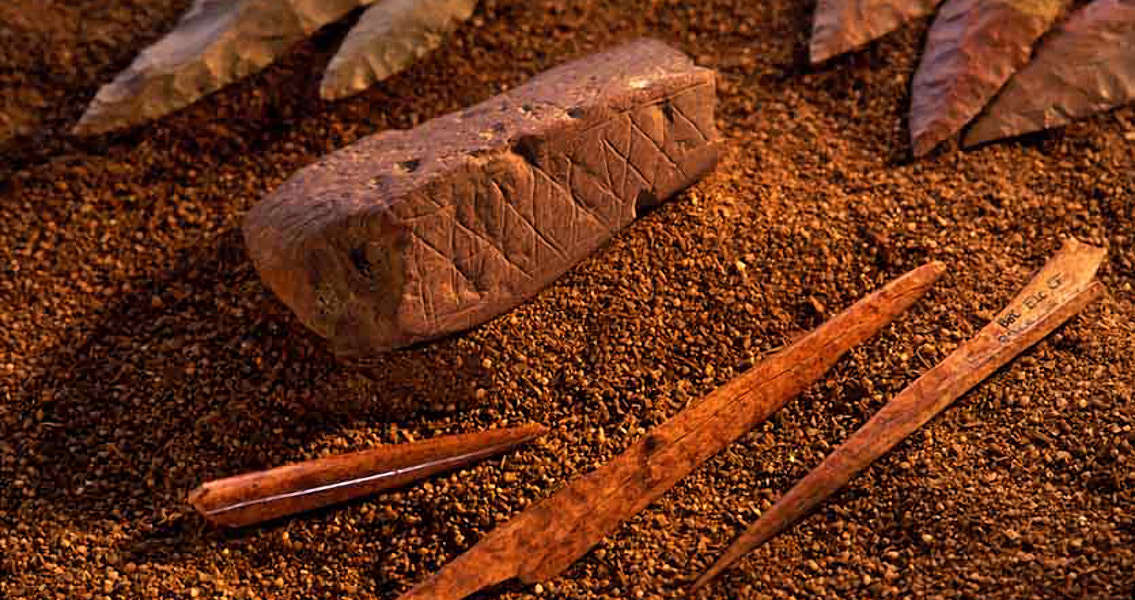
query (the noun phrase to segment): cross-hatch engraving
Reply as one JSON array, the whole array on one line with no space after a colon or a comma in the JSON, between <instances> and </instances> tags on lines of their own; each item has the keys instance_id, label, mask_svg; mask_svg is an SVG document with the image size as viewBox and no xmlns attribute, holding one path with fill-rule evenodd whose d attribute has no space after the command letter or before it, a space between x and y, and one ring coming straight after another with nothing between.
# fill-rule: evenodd
<instances>
[{"instance_id":1,"label":"cross-hatch engraving","mask_svg":"<svg viewBox=\"0 0 1135 600\"><path fill-rule=\"evenodd\" d=\"M707 135L694 119L690 118L680 106L680 104L677 100L684 96L682 94L677 94L669 104L673 111L685 121L698 135L701 141L705 142L710 139Z\"/></svg>"},{"instance_id":2,"label":"cross-hatch engraving","mask_svg":"<svg viewBox=\"0 0 1135 600\"><path fill-rule=\"evenodd\" d=\"M453 222L455 227L469 234L472 239L477 240L477 244L482 248L473 258L480 258L481 253L487 252L500 258L506 266L519 271L525 278L530 278L532 274L516 263L500 248L492 242L491 238L480 234L458 219L454 219Z\"/></svg>"},{"instance_id":3,"label":"cross-hatch engraving","mask_svg":"<svg viewBox=\"0 0 1135 600\"><path fill-rule=\"evenodd\" d=\"M580 257L582 247L592 248L597 238L607 239L632 220L640 192L653 192L661 171L671 173L670 178L689 179L681 164L691 130L698 138L696 145L710 142L705 126L679 105L705 91L707 84L686 88L650 104L626 110L583 131L564 145L569 149L533 160L516 161L502 174L474 173L470 178L441 185L433 198L430 191L414 195L406 201L426 203L437 210L427 214L397 220L416 240L409 260L415 263L411 270L418 279L411 302L420 302L427 325L434 328L447 316L469 310L492 294L520 296L531 293L547 273L565 270ZM440 264L449 272L445 278L431 277L425 266ZM660 123L660 141L643 128L639 121ZM444 227L445 245L429 241L439 235L438 227ZM552 174L562 171L549 165L564 165L562 181ZM427 217L440 217L447 222L442 226ZM449 281L449 289L428 282ZM548 247L555 264L547 264Z\"/></svg>"},{"instance_id":4,"label":"cross-hatch engraving","mask_svg":"<svg viewBox=\"0 0 1135 600\"><path fill-rule=\"evenodd\" d=\"M619 195L625 198L626 194L628 173L633 172L642 182L644 186L650 187L652 184L651 180L635 165L630 160L628 156L621 153L607 140L603 140L604 146L622 162L623 166L623 178L620 187L621 192Z\"/></svg>"},{"instance_id":5,"label":"cross-hatch engraving","mask_svg":"<svg viewBox=\"0 0 1135 600\"><path fill-rule=\"evenodd\" d=\"M563 250L517 210L514 204L505 200L505 193L501 189L499 183L490 179L490 183L502 199L503 205L507 211L522 223L524 224L526 231L531 232L534 237L538 239L551 248L558 258L566 260L567 256Z\"/></svg>"},{"instance_id":6,"label":"cross-hatch engraving","mask_svg":"<svg viewBox=\"0 0 1135 600\"><path fill-rule=\"evenodd\" d=\"M676 170L685 178L685 173L677 163L664 151L662 146L639 125L637 121L633 118L629 120L634 130L638 133L641 138L644 138L654 146L658 154L664 158ZM664 140L671 127L663 127L663 134ZM654 185L652 180L651 185Z\"/></svg>"}]
</instances>

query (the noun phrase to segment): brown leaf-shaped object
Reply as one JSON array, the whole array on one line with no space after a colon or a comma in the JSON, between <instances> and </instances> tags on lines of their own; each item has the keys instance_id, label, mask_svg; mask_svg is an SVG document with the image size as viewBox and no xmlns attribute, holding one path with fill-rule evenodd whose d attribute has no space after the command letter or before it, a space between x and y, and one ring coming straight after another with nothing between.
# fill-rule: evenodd
<instances>
[{"instance_id":1,"label":"brown leaf-shaped object","mask_svg":"<svg viewBox=\"0 0 1135 600\"><path fill-rule=\"evenodd\" d=\"M419 58L439 46L447 35L471 16L478 0L382 0L367 9L345 39L338 52L329 64L322 79L320 92L323 99L336 100L361 92L371 85L403 70Z\"/></svg>"},{"instance_id":2,"label":"brown leaf-shaped object","mask_svg":"<svg viewBox=\"0 0 1135 600\"><path fill-rule=\"evenodd\" d=\"M703 586L751 550L785 529L838 490L852 478L972 388L1023 351L1041 340L1103 293L1103 285L1093 279L1106 253L1104 249L1069 240L1044 266L1002 312L973 337L903 390L799 482L742 534L698 580L694 587Z\"/></svg>"},{"instance_id":3,"label":"brown leaf-shaped object","mask_svg":"<svg viewBox=\"0 0 1135 600\"><path fill-rule=\"evenodd\" d=\"M965 136L964 145L968 147L995 140L1062 125L1074 119L1117 107L1135 100L1135 0L1096 0L1069 16L1068 20L1041 44L1033 60L1010 79L1001 92Z\"/></svg>"},{"instance_id":4,"label":"brown leaf-shaped object","mask_svg":"<svg viewBox=\"0 0 1135 600\"><path fill-rule=\"evenodd\" d=\"M585 476L572 480L566 487L489 533L473 547L404 595L401 600L458 600L486 587L516 577L528 584L557 576L624 521L639 512L693 470L760 423L821 376L851 348L869 338L918 300L946 269L941 263L929 263L904 275L866 297L778 353L765 360L650 431L613 460Z\"/></svg>"},{"instance_id":5,"label":"brown leaf-shaped object","mask_svg":"<svg viewBox=\"0 0 1135 600\"><path fill-rule=\"evenodd\" d=\"M379 446L369 450L327 457L207 482L189 493L189 503L205 518L216 525L242 527L404 486L437 474L470 465L484 458L504 452L544 434L548 428L537 424L440 437L414 443Z\"/></svg>"},{"instance_id":6,"label":"brown leaf-shaped object","mask_svg":"<svg viewBox=\"0 0 1135 600\"><path fill-rule=\"evenodd\" d=\"M931 14L941 0L819 0L815 10L810 46L811 63L815 64L857 48L894 30L912 20Z\"/></svg>"},{"instance_id":7,"label":"brown leaf-shaped object","mask_svg":"<svg viewBox=\"0 0 1135 600\"><path fill-rule=\"evenodd\" d=\"M196 0L170 33L140 53L129 67L100 89L73 131L80 135L91 135L139 124L173 112L230 83L263 69L293 46L323 26L344 16L352 9L368 4L373 0Z\"/></svg>"},{"instance_id":8,"label":"brown leaf-shaped object","mask_svg":"<svg viewBox=\"0 0 1135 600\"><path fill-rule=\"evenodd\" d=\"M913 81L910 127L913 150L916 156L922 156L956 133L977 114L1015 72L1028 62L1034 42L1052 27L1068 0L947 0L935 17L921 62Z\"/></svg>"}]
</instances>

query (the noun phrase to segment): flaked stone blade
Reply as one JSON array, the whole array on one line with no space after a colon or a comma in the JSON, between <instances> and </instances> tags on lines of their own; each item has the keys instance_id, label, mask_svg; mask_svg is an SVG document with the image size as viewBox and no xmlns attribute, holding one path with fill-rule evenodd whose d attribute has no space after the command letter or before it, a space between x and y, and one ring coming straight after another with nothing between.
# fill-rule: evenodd
<instances>
[{"instance_id":1,"label":"flaked stone blade","mask_svg":"<svg viewBox=\"0 0 1135 600\"><path fill-rule=\"evenodd\" d=\"M1135 100L1135 0L1096 0L1072 14L1066 22L1042 42L1032 62L1015 74L964 137L964 146L970 146L1063 125L1071 120L1114 108Z\"/></svg>"},{"instance_id":2,"label":"flaked stone blade","mask_svg":"<svg viewBox=\"0 0 1135 600\"><path fill-rule=\"evenodd\" d=\"M913 150L916 156L924 155L940 143L954 135L979 112L1013 74L1028 62L1034 44L1055 22L1067 4L1067 0L947 0L935 17L920 64L913 81L910 127Z\"/></svg>"},{"instance_id":3,"label":"flaked stone blade","mask_svg":"<svg viewBox=\"0 0 1135 600\"><path fill-rule=\"evenodd\" d=\"M372 0L196 0L170 33L138 54L131 65L99 90L72 132L81 135L91 135L132 126L158 118L189 105L207 94L262 69L321 27L344 16L352 9L367 4Z\"/></svg>"},{"instance_id":4,"label":"flaked stone blade","mask_svg":"<svg viewBox=\"0 0 1135 600\"><path fill-rule=\"evenodd\" d=\"M510 91L475 106L430 120L414 129L384 131L331 154L293 176L251 210L242 225L249 252L263 280L307 326L327 338L338 353L366 355L444 336L482 323L534 295L633 221L643 208L670 198L714 169L720 148L715 121L715 72L697 66L685 55L657 41L640 40L557 67Z\"/></svg>"},{"instance_id":5,"label":"flaked stone blade","mask_svg":"<svg viewBox=\"0 0 1135 600\"><path fill-rule=\"evenodd\" d=\"M440 46L448 34L469 18L473 12L478 0L382 0L367 9L345 39L341 47L328 66L322 79L320 92L323 99L334 100L356 94L410 66L414 61Z\"/></svg>"},{"instance_id":6,"label":"flaked stone blade","mask_svg":"<svg viewBox=\"0 0 1135 600\"><path fill-rule=\"evenodd\" d=\"M815 9L810 46L811 63L815 64L856 49L898 28L909 21L931 14L941 0L819 0Z\"/></svg>"}]
</instances>

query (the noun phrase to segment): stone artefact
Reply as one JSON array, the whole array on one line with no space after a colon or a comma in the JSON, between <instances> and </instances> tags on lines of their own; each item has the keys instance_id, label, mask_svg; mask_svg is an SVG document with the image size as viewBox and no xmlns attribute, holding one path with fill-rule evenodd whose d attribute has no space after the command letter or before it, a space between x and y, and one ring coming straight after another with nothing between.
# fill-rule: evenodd
<instances>
[{"instance_id":1,"label":"stone artefact","mask_svg":"<svg viewBox=\"0 0 1135 600\"><path fill-rule=\"evenodd\" d=\"M977 114L1015 72L1028 62L1035 42L1053 25L1064 9L1068 0L947 0L935 17L920 64L913 81L910 120L911 141L915 156L921 156L955 134Z\"/></svg>"},{"instance_id":2,"label":"stone artefact","mask_svg":"<svg viewBox=\"0 0 1135 600\"><path fill-rule=\"evenodd\" d=\"M73 130L77 135L93 135L141 124L174 112L231 83L262 70L320 28L375 0L196 0L170 33L139 53L131 65L100 89ZM321 84L321 95L326 99L339 99L359 92L372 84L406 68L416 59L439 46L446 35L471 16L478 0L381 0L366 10L328 66Z\"/></svg>"},{"instance_id":3,"label":"stone artefact","mask_svg":"<svg viewBox=\"0 0 1135 600\"><path fill-rule=\"evenodd\" d=\"M371 85L403 70L419 58L438 47L448 34L471 16L478 0L381 0L365 11L343 42L340 48L326 68L320 89L321 97L331 100L343 98L361 92Z\"/></svg>"},{"instance_id":4,"label":"stone artefact","mask_svg":"<svg viewBox=\"0 0 1135 600\"><path fill-rule=\"evenodd\" d=\"M336 352L360 356L439 337L482 323L536 293L635 219L642 210L674 195L714 169L720 147L713 113L716 100L714 71L695 66L687 56L659 42L644 39L557 67L508 92L472 107L434 119L411 130L384 131L333 153L301 171L260 202L246 217L243 234L260 276L308 327L328 338Z\"/></svg>"},{"instance_id":5,"label":"stone artefact","mask_svg":"<svg viewBox=\"0 0 1135 600\"><path fill-rule=\"evenodd\" d=\"M90 135L140 124L175 111L230 83L261 70L321 27L344 16L354 8L369 4L370 0L196 0L170 33L142 51L129 66L110 83L101 88L74 129L75 134Z\"/></svg>"},{"instance_id":6,"label":"stone artefact","mask_svg":"<svg viewBox=\"0 0 1135 600\"><path fill-rule=\"evenodd\" d=\"M811 63L820 63L833 57L856 49L898 28L909 21L931 14L941 0L818 0L814 15L810 46Z\"/></svg>"},{"instance_id":7,"label":"stone artefact","mask_svg":"<svg viewBox=\"0 0 1135 600\"><path fill-rule=\"evenodd\" d=\"M1015 74L965 136L964 145L969 146L1062 125L1073 119L1101 112L1135 101L1135 0L1095 0L1074 13L1041 44L1032 62Z\"/></svg>"},{"instance_id":8,"label":"stone artefact","mask_svg":"<svg viewBox=\"0 0 1135 600\"><path fill-rule=\"evenodd\" d=\"M1093 0L1080 8L1056 29L1052 29L1072 0L949 0L938 14L929 33L925 52L913 82L909 124L914 155L924 155L974 119L962 142L964 148L1050 128L1135 101L1135 0ZM817 0L810 49L813 64L854 49L910 21L931 14L942 0Z\"/></svg>"}]
</instances>

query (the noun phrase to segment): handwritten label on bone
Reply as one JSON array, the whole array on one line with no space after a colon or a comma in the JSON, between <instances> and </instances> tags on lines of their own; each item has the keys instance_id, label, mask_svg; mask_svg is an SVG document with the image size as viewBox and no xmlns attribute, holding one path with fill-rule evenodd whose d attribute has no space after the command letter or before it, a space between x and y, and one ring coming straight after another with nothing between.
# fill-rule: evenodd
<instances>
[{"instance_id":1,"label":"handwritten label on bone","mask_svg":"<svg viewBox=\"0 0 1135 600\"><path fill-rule=\"evenodd\" d=\"M997 338L1000 343L1005 344L1033 323L1029 322L1026 326L1015 329L1011 327L1014 323L1018 323L1024 316L1038 307L1050 296L1050 292L1060 288L1065 282L1064 273L1055 273L1045 283L1047 290L1042 289L1030 294L1023 299L1019 307L1011 307L1005 311L1003 315L997 318L997 323L1007 330Z\"/></svg>"}]
</instances>

